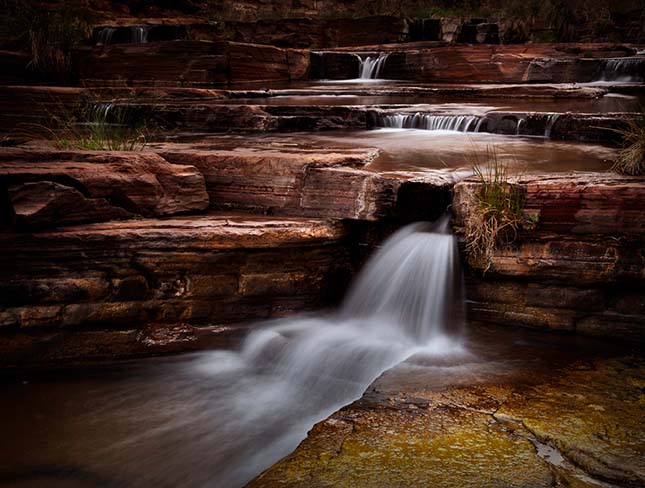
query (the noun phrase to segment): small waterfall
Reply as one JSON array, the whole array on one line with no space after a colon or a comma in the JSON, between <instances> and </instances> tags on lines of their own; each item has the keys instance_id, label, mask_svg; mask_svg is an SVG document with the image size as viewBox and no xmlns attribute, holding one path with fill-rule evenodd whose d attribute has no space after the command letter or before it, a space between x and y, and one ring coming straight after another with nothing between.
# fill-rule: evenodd
<instances>
[{"instance_id":1,"label":"small waterfall","mask_svg":"<svg viewBox=\"0 0 645 488\"><path fill-rule=\"evenodd\" d=\"M97 39L97 46L108 46L114 43L125 43L140 44L148 42L148 27L142 26L132 26L128 28L104 27L99 31Z\"/></svg>"},{"instance_id":2,"label":"small waterfall","mask_svg":"<svg viewBox=\"0 0 645 488\"><path fill-rule=\"evenodd\" d=\"M378 56L368 56L364 59L357 55L356 56L359 61L359 79L380 79L380 76L389 54L378 54Z\"/></svg>"},{"instance_id":3,"label":"small waterfall","mask_svg":"<svg viewBox=\"0 0 645 488\"><path fill-rule=\"evenodd\" d=\"M106 46L110 45L115 32L116 32L116 28L110 27L104 27L98 32L97 46Z\"/></svg>"},{"instance_id":4,"label":"small waterfall","mask_svg":"<svg viewBox=\"0 0 645 488\"><path fill-rule=\"evenodd\" d=\"M520 135L521 133L522 126L526 124L526 120L525 118L522 118L518 119L516 128L515 135Z\"/></svg>"},{"instance_id":5,"label":"small waterfall","mask_svg":"<svg viewBox=\"0 0 645 488\"><path fill-rule=\"evenodd\" d=\"M396 128L451 131L468 132L477 132L481 121L481 117L472 115L433 115L418 113L413 114L398 114L381 116L378 121L379 126L389 128Z\"/></svg>"},{"instance_id":6,"label":"small waterfall","mask_svg":"<svg viewBox=\"0 0 645 488\"><path fill-rule=\"evenodd\" d=\"M645 80L645 57L625 57L623 58L616 58L604 60L599 79L601 81L611 81L636 82Z\"/></svg>"},{"instance_id":7,"label":"small waterfall","mask_svg":"<svg viewBox=\"0 0 645 488\"><path fill-rule=\"evenodd\" d=\"M560 114L551 114L549 115L548 115L544 133L544 137L548 139L549 138L551 137L552 130L555 124L560 116Z\"/></svg>"},{"instance_id":8,"label":"small waterfall","mask_svg":"<svg viewBox=\"0 0 645 488\"><path fill-rule=\"evenodd\" d=\"M419 223L408 226L393 234L366 264L339 310L328 317L305 317L279 320L249 334L239 352L219 351L208 353L197 363L194 375L207 372L211 380L225 386L208 408L217 414L218 422L208 434L225 440L211 456L215 463L229 467L215 472L209 486L241 486L294 449L306 435L311 426L362 395L367 387L386 370L417 353L447 357L465 354L460 338L464 317L463 287L456 239L448 231L448 216L435 224Z\"/></svg>"},{"instance_id":9,"label":"small waterfall","mask_svg":"<svg viewBox=\"0 0 645 488\"><path fill-rule=\"evenodd\" d=\"M131 38L131 42L134 44L138 44L147 43L148 33L148 28L140 26L134 26L130 28Z\"/></svg>"}]
</instances>

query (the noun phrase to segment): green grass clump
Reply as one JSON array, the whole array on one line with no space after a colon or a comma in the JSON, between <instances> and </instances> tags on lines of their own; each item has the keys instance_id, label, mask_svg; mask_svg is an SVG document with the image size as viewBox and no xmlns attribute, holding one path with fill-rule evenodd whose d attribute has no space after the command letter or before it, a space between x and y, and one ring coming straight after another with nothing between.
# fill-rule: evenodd
<instances>
[{"instance_id":1,"label":"green grass clump","mask_svg":"<svg viewBox=\"0 0 645 488\"><path fill-rule=\"evenodd\" d=\"M522 224L525 195L520 186L508 182L508 163L500 161L494 147L489 147L486 151L484 160L476 153L473 165L473 171L478 184L467 188L465 201L466 207L464 225L464 229L468 259L471 265L487 271L490 267L493 251L501 245L508 245L514 241Z\"/></svg>"},{"instance_id":2,"label":"green grass clump","mask_svg":"<svg viewBox=\"0 0 645 488\"><path fill-rule=\"evenodd\" d=\"M140 151L144 149L154 131L154 125L151 118L142 116L125 106L116 106L109 104L99 104L88 102L83 102L72 108L60 104L55 110L50 112L46 123L40 124L31 124L21 129L20 134L32 139L42 137L52 140L58 148L67 149L79 149L101 151Z\"/></svg>"},{"instance_id":3,"label":"green grass clump","mask_svg":"<svg viewBox=\"0 0 645 488\"><path fill-rule=\"evenodd\" d=\"M127 108L108 105L95 105L84 108L77 116L64 118L57 121L58 130L54 133L57 145L64 148L71 148L91 150L124 151L141 151L146 147L150 130L148 122L133 117Z\"/></svg>"},{"instance_id":4,"label":"green grass clump","mask_svg":"<svg viewBox=\"0 0 645 488\"><path fill-rule=\"evenodd\" d=\"M623 143L612 169L618 173L635 176L638 175L645 175L645 117L636 117L628 120L628 128L615 130L622 136Z\"/></svg>"}]
</instances>

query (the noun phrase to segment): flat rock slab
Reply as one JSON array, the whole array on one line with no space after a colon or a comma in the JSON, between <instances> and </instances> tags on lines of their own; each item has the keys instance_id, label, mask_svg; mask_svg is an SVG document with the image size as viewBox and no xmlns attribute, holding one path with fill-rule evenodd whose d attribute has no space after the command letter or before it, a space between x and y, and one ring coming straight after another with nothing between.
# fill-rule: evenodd
<instances>
[{"instance_id":1,"label":"flat rock slab","mask_svg":"<svg viewBox=\"0 0 645 488\"><path fill-rule=\"evenodd\" d=\"M580 341L569 343L561 338L535 337L511 333L505 338L499 338L499 328L483 332L473 331L469 344L471 355L467 359L414 357L385 374L371 386L363 398L316 425L296 451L251 482L250 487L345 487L364 486L397 487L410 486L463 487L554 487L641 486L645 481L643 449L645 445L645 412L642 388L645 381L645 360L626 351L611 351L598 342L593 353Z\"/></svg>"},{"instance_id":2,"label":"flat rock slab","mask_svg":"<svg viewBox=\"0 0 645 488\"><path fill-rule=\"evenodd\" d=\"M455 182L455 176L441 171L381 173L367 170L365 166L377 156L378 151L370 148L360 149L309 149L272 139L214 137L199 145L181 144L165 144L154 147L165 159L174 163L195 165L204 176L211 204L214 208L261 212L270 214L293 215L374 221L384 217L399 217L410 220L428 218L444 211L449 190Z\"/></svg>"},{"instance_id":3,"label":"flat rock slab","mask_svg":"<svg viewBox=\"0 0 645 488\"><path fill-rule=\"evenodd\" d=\"M276 218L230 214L207 215L164 219L141 219L71 227L49 232L10 234L0 234L0 345L6 361L34 361L29 352L39 347L39 337L63 330L137 330L149 324L178 325L241 324L322 305L342 293L351 271L346 248L342 243L346 233L343 225L318 219ZM31 337L28 348L24 340L27 334ZM108 354L119 355L118 347ZM68 350L68 356L74 357L75 350ZM94 345L101 350L101 341Z\"/></svg>"},{"instance_id":4,"label":"flat rock slab","mask_svg":"<svg viewBox=\"0 0 645 488\"><path fill-rule=\"evenodd\" d=\"M162 216L205 210L209 203L202 174L193 166L171 164L153 152L100 152L3 149L0 153L0 184L8 193L10 205L9 214L4 220L14 219L19 226L58 226L78 223L128 218L135 216Z\"/></svg>"}]
</instances>

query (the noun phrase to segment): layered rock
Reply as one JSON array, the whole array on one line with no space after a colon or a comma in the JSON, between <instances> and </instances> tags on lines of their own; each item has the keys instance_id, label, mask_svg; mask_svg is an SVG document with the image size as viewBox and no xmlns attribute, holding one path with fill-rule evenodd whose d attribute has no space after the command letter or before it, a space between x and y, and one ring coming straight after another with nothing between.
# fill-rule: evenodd
<instances>
[{"instance_id":1,"label":"layered rock","mask_svg":"<svg viewBox=\"0 0 645 488\"><path fill-rule=\"evenodd\" d=\"M637 51L633 46L618 44L537 44L496 46L492 45L452 45L444 43L412 43L401 49L397 46L369 46L358 48L357 52L379 50L390 54L383 68L382 76L389 79L447 83L551 83L588 82L601 79L608 59L627 57L635 55Z\"/></svg>"},{"instance_id":2,"label":"layered rock","mask_svg":"<svg viewBox=\"0 0 645 488\"><path fill-rule=\"evenodd\" d=\"M136 216L164 216L204 210L209 205L203 177L194 167L169 163L155 153L59 151L5 149L0 152L0 188L8 194L8 203L3 220L14 220L18 226L54 226L128 218Z\"/></svg>"},{"instance_id":3,"label":"layered rock","mask_svg":"<svg viewBox=\"0 0 645 488\"><path fill-rule=\"evenodd\" d=\"M297 51L291 51L270 46L224 42L192 41L172 41L135 44L120 44L92 49L83 53L80 62L80 78L84 84L147 85L182 85L186 86L213 85L225 85L231 83L289 81L302 78L308 69L308 57L303 56Z\"/></svg>"},{"instance_id":4,"label":"layered rock","mask_svg":"<svg viewBox=\"0 0 645 488\"><path fill-rule=\"evenodd\" d=\"M472 269L469 280L469 296L472 315L475 320L558 330L642 341L645 321L645 259L643 252L645 237L645 179L636 177L589 173L562 176L520 177L515 181L526 195L523 212L538 226L532 230L524 230L516 241L495 251L488 270L482 275L482 269ZM456 186L454 207L457 229L473 208L468 205L470 189L476 188L477 183L465 182Z\"/></svg>"},{"instance_id":5,"label":"layered rock","mask_svg":"<svg viewBox=\"0 0 645 488\"><path fill-rule=\"evenodd\" d=\"M344 226L320 220L288 218L275 219L227 214L167 218L145 219L87 225L37 233L0 233L1 262L0 325L2 336L0 343L4 361L24 361L32 348L44 347L52 334L58 337L54 342L59 344L61 332L106 331L122 331L140 330L145 337L145 324L164 325L171 336L177 332L176 325L218 325L267 318L322 305L342 290L347 279L348 265L346 248L341 244L345 234ZM163 331L157 327L158 342L162 342ZM23 349L27 334L32 347Z\"/></svg>"},{"instance_id":6,"label":"layered rock","mask_svg":"<svg viewBox=\"0 0 645 488\"><path fill-rule=\"evenodd\" d=\"M428 172L424 175L409 173L380 174L363 169L378 153L374 150L261 150L250 148L243 150L196 150L179 146L159 149L160 154L168 161L188 163L197 167L204 176L212 207L273 214L314 216L372 221L395 216L405 219L423 215L433 215L443 210L450 188L454 182L451 175L440 172ZM426 206L425 211L413 208L422 200Z\"/></svg>"}]
</instances>

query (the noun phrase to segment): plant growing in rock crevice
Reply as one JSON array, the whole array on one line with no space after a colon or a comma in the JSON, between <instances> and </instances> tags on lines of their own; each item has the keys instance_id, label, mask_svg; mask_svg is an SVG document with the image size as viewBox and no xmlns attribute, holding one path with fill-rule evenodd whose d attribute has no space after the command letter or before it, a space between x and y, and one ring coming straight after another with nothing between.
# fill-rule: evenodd
<instances>
[{"instance_id":1,"label":"plant growing in rock crevice","mask_svg":"<svg viewBox=\"0 0 645 488\"><path fill-rule=\"evenodd\" d=\"M39 137L44 137L53 141L56 146L63 149L79 149L101 151L142 151L146 146L150 137L154 132L153 118L148 114L141 114L126 105L115 105L107 103L93 103L88 100L71 107L59 103L54 110L48 110L48 120L42 124L30 124L19 131L30 138Z\"/></svg>"},{"instance_id":2,"label":"plant growing in rock crevice","mask_svg":"<svg viewBox=\"0 0 645 488\"><path fill-rule=\"evenodd\" d=\"M612 169L618 173L635 176L638 175L645 175L645 116L633 117L628 122L628 127L625 129L616 129L616 132L622 136L623 143Z\"/></svg>"},{"instance_id":3,"label":"plant growing in rock crevice","mask_svg":"<svg viewBox=\"0 0 645 488\"><path fill-rule=\"evenodd\" d=\"M461 201L466 249L469 263L473 266L482 269L486 272L490 268L492 256L495 249L502 245L507 245L515 241L518 232L523 222L523 211L525 196L523 189L519 185L508 182L508 164L499 160L494 146L486 149L486 157L484 162L477 153L473 165L473 171L478 183L464 187L464 193ZM532 217L530 225L536 225Z\"/></svg>"}]
</instances>

